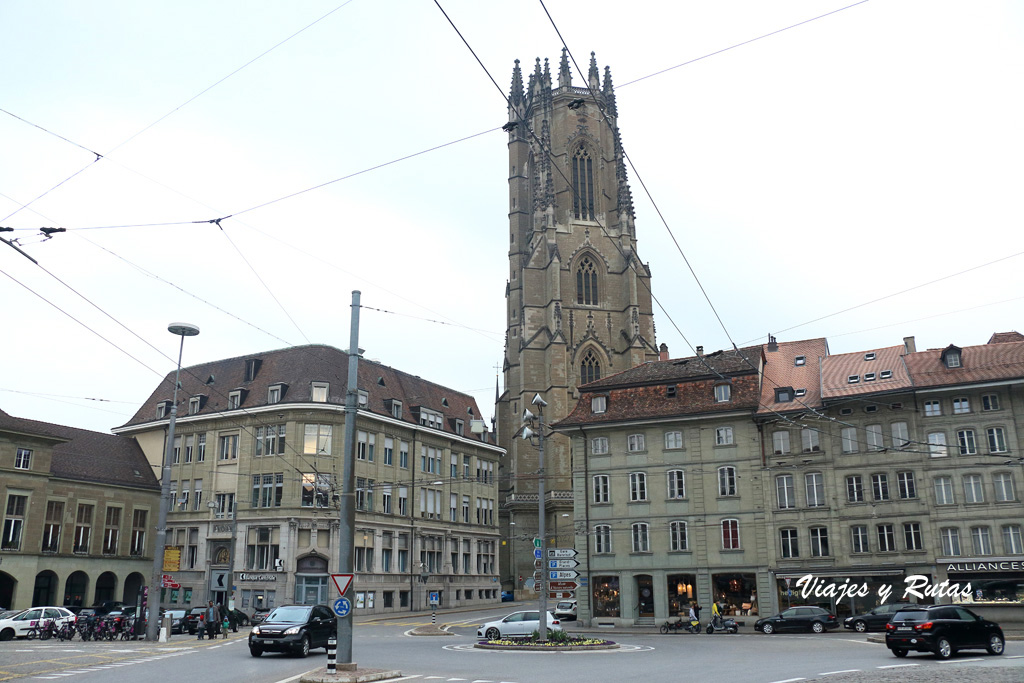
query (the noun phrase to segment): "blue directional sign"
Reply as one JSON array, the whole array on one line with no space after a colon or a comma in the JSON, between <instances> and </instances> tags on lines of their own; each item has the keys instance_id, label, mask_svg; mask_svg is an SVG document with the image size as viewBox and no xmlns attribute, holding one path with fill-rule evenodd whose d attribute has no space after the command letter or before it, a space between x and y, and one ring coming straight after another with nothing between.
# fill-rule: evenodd
<instances>
[{"instance_id":1,"label":"blue directional sign","mask_svg":"<svg viewBox=\"0 0 1024 683\"><path fill-rule=\"evenodd\" d=\"M332 603L333 611L340 617L347 617L351 612L351 603L346 597L340 597Z\"/></svg>"},{"instance_id":2,"label":"blue directional sign","mask_svg":"<svg viewBox=\"0 0 1024 683\"><path fill-rule=\"evenodd\" d=\"M543 550L538 548L534 550L534 555L535 559L543 559Z\"/></svg>"},{"instance_id":3,"label":"blue directional sign","mask_svg":"<svg viewBox=\"0 0 1024 683\"><path fill-rule=\"evenodd\" d=\"M439 604L439 591L430 591L428 597L428 603L435 606Z\"/></svg>"}]
</instances>

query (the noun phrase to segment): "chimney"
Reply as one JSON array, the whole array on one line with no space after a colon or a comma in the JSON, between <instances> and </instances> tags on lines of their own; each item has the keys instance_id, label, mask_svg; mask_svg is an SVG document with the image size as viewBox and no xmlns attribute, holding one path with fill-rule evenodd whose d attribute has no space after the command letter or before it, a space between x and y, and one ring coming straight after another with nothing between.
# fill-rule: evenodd
<instances>
[{"instance_id":1,"label":"chimney","mask_svg":"<svg viewBox=\"0 0 1024 683\"><path fill-rule=\"evenodd\" d=\"M697 346L696 349L696 354L699 358L703 356L703 346Z\"/></svg>"},{"instance_id":2,"label":"chimney","mask_svg":"<svg viewBox=\"0 0 1024 683\"><path fill-rule=\"evenodd\" d=\"M903 339L905 350L905 354L916 353L916 345L914 336L903 337Z\"/></svg>"},{"instance_id":3,"label":"chimney","mask_svg":"<svg viewBox=\"0 0 1024 683\"><path fill-rule=\"evenodd\" d=\"M665 361L669 359L669 352L668 347L666 343L662 343L659 348L659 361Z\"/></svg>"}]
</instances>

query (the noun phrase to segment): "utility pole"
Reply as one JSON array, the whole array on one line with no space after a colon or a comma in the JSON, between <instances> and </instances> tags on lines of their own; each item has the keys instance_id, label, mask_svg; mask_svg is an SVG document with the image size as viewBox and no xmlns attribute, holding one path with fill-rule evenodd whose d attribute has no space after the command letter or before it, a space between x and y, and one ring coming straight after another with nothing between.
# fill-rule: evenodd
<instances>
[{"instance_id":1,"label":"utility pole","mask_svg":"<svg viewBox=\"0 0 1024 683\"><path fill-rule=\"evenodd\" d=\"M355 424L358 407L358 361L360 352L358 345L360 298L360 290L352 291L350 342L348 356L348 372L345 405L345 427L343 453L343 482L339 518L339 559L338 572L354 574L353 555L355 528L355 495L354 456L356 432ZM337 619L337 662L343 664L352 664L352 650L353 624L351 610L347 615Z\"/></svg>"},{"instance_id":2,"label":"utility pole","mask_svg":"<svg viewBox=\"0 0 1024 683\"><path fill-rule=\"evenodd\" d=\"M524 411L522 437L526 441L537 435L538 459L538 537L540 541L541 553L541 573L539 612L539 642L546 642L548 636L547 613L547 571L546 562L547 556L545 520L545 497L544 424L543 409L547 404L538 393L531 402L537 409L539 415L535 416L527 409ZM533 424L536 418L538 427L536 435L529 425Z\"/></svg>"}]
</instances>

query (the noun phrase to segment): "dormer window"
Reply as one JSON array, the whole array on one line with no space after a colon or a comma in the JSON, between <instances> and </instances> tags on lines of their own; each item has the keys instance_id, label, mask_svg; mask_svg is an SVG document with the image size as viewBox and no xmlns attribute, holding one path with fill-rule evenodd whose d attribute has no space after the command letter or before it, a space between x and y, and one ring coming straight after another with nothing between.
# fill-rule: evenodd
<instances>
[{"instance_id":1,"label":"dormer window","mask_svg":"<svg viewBox=\"0 0 1024 683\"><path fill-rule=\"evenodd\" d=\"M246 359L245 374L245 381L249 382L254 380L262 362L260 359Z\"/></svg>"},{"instance_id":2,"label":"dormer window","mask_svg":"<svg viewBox=\"0 0 1024 683\"><path fill-rule=\"evenodd\" d=\"M876 378L876 373L870 372L872 373L865 373L864 377L864 381L874 381Z\"/></svg>"},{"instance_id":3,"label":"dormer window","mask_svg":"<svg viewBox=\"0 0 1024 683\"><path fill-rule=\"evenodd\" d=\"M666 397L671 398L675 398L677 395L677 389L676 385L669 385L666 389Z\"/></svg>"},{"instance_id":4,"label":"dormer window","mask_svg":"<svg viewBox=\"0 0 1024 683\"><path fill-rule=\"evenodd\" d=\"M884 370L879 373L880 380L881 379L890 379L892 376L892 371L890 370Z\"/></svg>"},{"instance_id":5,"label":"dormer window","mask_svg":"<svg viewBox=\"0 0 1024 683\"><path fill-rule=\"evenodd\" d=\"M602 395L592 397L591 404L592 413L597 414L605 413L607 409L607 396Z\"/></svg>"},{"instance_id":6,"label":"dormer window","mask_svg":"<svg viewBox=\"0 0 1024 683\"><path fill-rule=\"evenodd\" d=\"M170 403L169 401L162 401L157 404L156 409L156 417L159 419L167 416Z\"/></svg>"},{"instance_id":7,"label":"dormer window","mask_svg":"<svg viewBox=\"0 0 1024 683\"><path fill-rule=\"evenodd\" d=\"M455 433L460 436L464 436L464 421L461 419L455 419Z\"/></svg>"},{"instance_id":8,"label":"dormer window","mask_svg":"<svg viewBox=\"0 0 1024 683\"><path fill-rule=\"evenodd\" d=\"M311 401L326 403L328 398L329 388L329 383L323 382L311 382Z\"/></svg>"},{"instance_id":9,"label":"dormer window","mask_svg":"<svg viewBox=\"0 0 1024 683\"><path fill-rule=\"evenodd\" d=\"M729 402L731 399L731 385L723 383L714 386L714 398L717 403Z\"/></svg>"},{"instance_id":10,"label":"dormer window","mask_svg":"<svg viewBox=\"0 0 1024 683\"><path fill-rule=\"evenodd\" d=\"M775 402L791 402L794 397L794 390L790 387L781 387L775 389Z\"/></svg>"},{"instance_id":11,"label":"dormer window","mask_svg":"<svg viewBox=\"0 0 1024 683\"><path fill-rule=\"evenodd\" d=\"M869 353L865 353L864 358L865 361L872 361L876 359L876 355L875 352L867 352Z\"/></svg>"},{"instance_id":12,"label":"dormer window","mask_svg":"<svg viewBox=\"0 0 1024 683\"><path fill-rule=\"evenodd\" d=\"M443 429L443 424L444 418L443 414L424 407L419 407L419 418L418 423L423 426L438 429Z\"/></svg>"},{"instance_id":13,"label":"dormer window","mask_svg":"<svg viewBox=\"0 0 1024 683\"><path fill-rule=\"evenodd\" d=\"M945 360L945 364L947 368L956 368L961 367L961 359L959 351L955 352L951 352L946 354Z\"/></svg>"},{"instance_id":14,"label":"dormer window","mask_svg":"<svg viewBox=\"0 0 1024 683\"><path fill-rule=\"evenodd\" d=\"M852 384L859 383L860 379L859 375L850 375L847 380L849 384Z\"/></svg>"},{"instance_id":15,"label":"dormer window","mask_svg":"<svg viewBox=\"0 0 1024 683\"><path fill-rule=\"evenodd\" d=\"M241 404L242 398L242 394L241 390L236 390L229 392L228 399L227 410L234 410L239 408Z\"/></svg>"},{"instance_id":16,"label":"dormer window","mask_svg":"<svg viewBox=\"0 0 1024 683\"><path fill-rule=\"evenodd\" d=\"M795 366L804 366L806 363L806 357L803 355L795 356L794 363Z\"/></svg>"},{"instance_id":17,"label":"dormer window","mask_svg":"<svg viewBox=\"0 0 1024 683\"><path fill-rule=\"evenodd\" d=\"M402 419L403 413L403 406L402 401L395 399L387 399L386 404L391 416L397 419Z\"/></svg>"},{"instance_id":18,"label":"dormer window","mask_svg":"<svg viewBox=\"0 0 1024 683\"><path fill-rule=\"evenodd\" d=\"M196 414L200 411L202 403L201 397L197 396L189 398L189 403L188 414L192 415Z\"/></svg>"},{"instance_id":19,"label":"dormer window","mask_svg":"<svg viewBox=\"0 0 1024 683\"><path fill-rule=\"evenodd\" d=\"M280 384L275 384L268 387L268 391L267 400L268 404L275 404L281 402L285 393L286 385L279 383Z\"/></svg>"}]
</instances>

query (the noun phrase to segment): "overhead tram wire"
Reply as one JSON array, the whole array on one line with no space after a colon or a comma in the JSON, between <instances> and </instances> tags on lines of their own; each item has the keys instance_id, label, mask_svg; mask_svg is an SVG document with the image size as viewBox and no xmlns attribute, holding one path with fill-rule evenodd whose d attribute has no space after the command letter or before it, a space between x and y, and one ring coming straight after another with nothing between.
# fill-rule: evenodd
<instances>
[{"instance_id":1,"label":"overhead tram wire","mask_svg":"<svg viewBox=\"0 0 1024 683\"><path fill-rule=\"evenodd\" d=\"M92 162L26 204L22 205L12 213L0 220L5 221L10 218L92 166L99 161L160 123L211 90L273 51L349 4L354 0L347 0L341 4L307 25L245 63L140 130L113 147L104 155L88 150L97 156ZM36 126L47 132L56 135L41 127ZM84 149L88 149L80 145L76 145Z\"/></svg>"}]
</instances>

